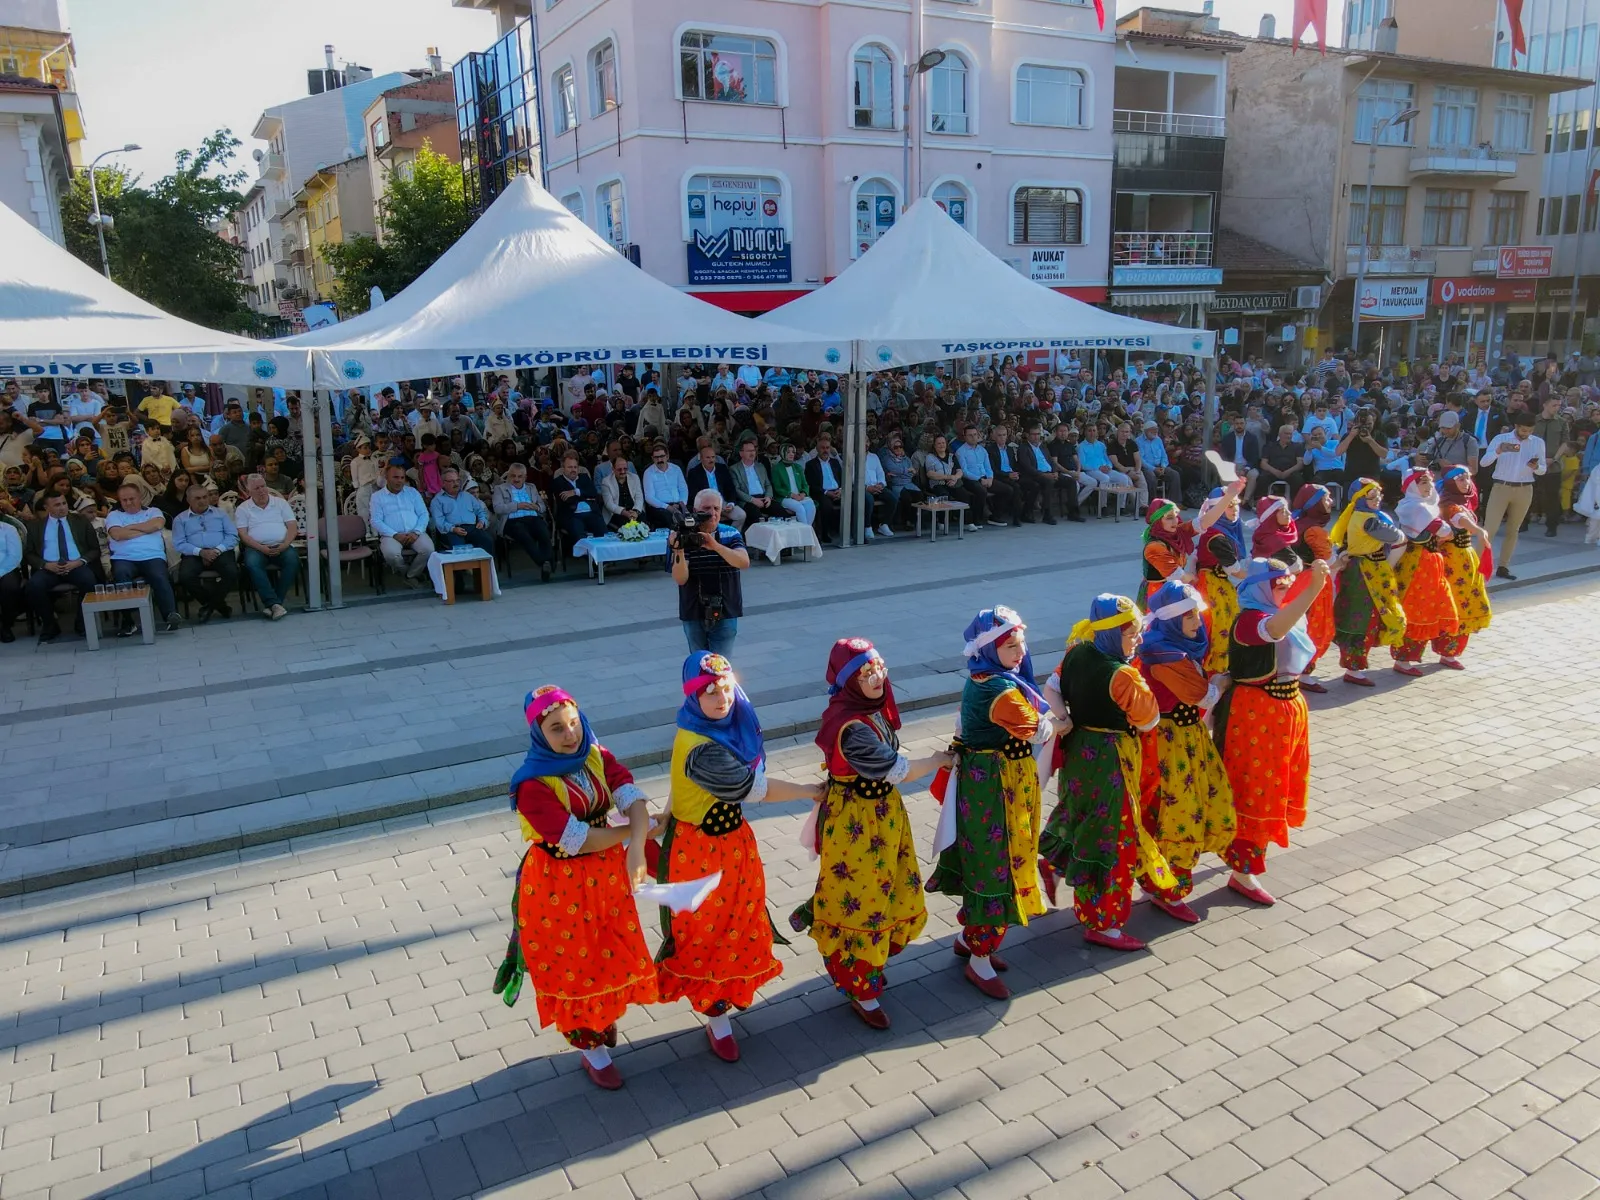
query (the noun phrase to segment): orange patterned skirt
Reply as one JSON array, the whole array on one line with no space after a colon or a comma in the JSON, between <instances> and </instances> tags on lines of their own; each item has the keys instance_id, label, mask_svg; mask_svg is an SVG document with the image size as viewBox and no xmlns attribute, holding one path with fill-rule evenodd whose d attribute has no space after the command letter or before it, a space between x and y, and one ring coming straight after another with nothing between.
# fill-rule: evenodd
<instances>
[{"instance_id":1,"label":"orange patterned skirt","mask_svg":"<svg viewBox=\"0 0 1600 1200\"><path fill-rule=\"evenodd\" d=\"M781 974L782 964L773 956L773 932L766 905L764 871L755 834L747 821L729 833L711 837L695 825L673 819L663 846L664 879L669 882L688 881L723 871L721 883L697 912L671 913L669 931L656 965L660 999L664 1003L686 996L697 1011L705 1012L719 1006L749 1008L759 987Z\"/></svg>"},{"instance_id":2,"label":"orange patterned skirt","mask_svg":"<svg viewBox=\"0 0 1600 1200\"><path fill-rule=\"evenodd\" d=\"M1440 635L1453 634L1459 629L1460 617L1441 554L1414 544L1408 546L1395 570L1396 581L1406 618L1406 641L1427 642Z\"/></svg>"},{"instance_id":3,"label":"orange patterned skirt","mask_svg":"<svg viewBox=\"0 0 1600 1200\"><path fill-rule=\"evenodd\" d=\"M1308 633L1314 644L1318 658L1326 652L1334 637L1335 629L1333 608L1335 587L1332 578L1315 597L1306 616ZM1288 595L1290 602L1311 583L1312 573L1308 570L1301 571Z\"/></svg>"},{"instance_id":4,"label":"orange patterned skirt","mask_svg":"<svg viewBox=\"0 0 1600 1200\"><path fill-rule=\"evenodd\" d=\"M629 1005L657 1002L657 980L627 876L625 847L619 845L603 851L560 859L537 847L529 847L520 873L517 900L518 933L530 983L534 988L540 1027L554 1026L563 1033L579 1030L603 1031L622 1016Z\"/></svg>"},{"instance_id":5,"label":"orange patterned skirt","mask_svg":"<svg viewBox=\"0 0 1600 1200\"><path fill-rule=\"evenodd\" d=\"M1227 693L1225 710L1217 715L1217 740L1233 791L1236 838L1262 848L1271 843L1289 847L1289 829L1303 826L1306 817L1310 762L1308 712L1304 697L1297 692L1291 699L1276 699L1259 686L1236 685Z\"/></svg>"}]
</instances>

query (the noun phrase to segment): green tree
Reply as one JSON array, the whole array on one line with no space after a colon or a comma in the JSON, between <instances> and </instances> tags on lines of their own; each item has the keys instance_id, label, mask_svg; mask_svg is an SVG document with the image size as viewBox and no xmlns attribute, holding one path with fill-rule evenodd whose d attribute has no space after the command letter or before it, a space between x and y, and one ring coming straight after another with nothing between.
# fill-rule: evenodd
<instances>
[{"instance_id":1,"label":"green tree","mask_svg":"<svg viewBox=\"0 0 1600 1200\"><path fill-rule=\"evenodd\" d=\"M380 207L384 237L381 243L365 234L323 247L324 257L337 277L335 298L342 316L348 317L368 310L371 288L376 285L389 297L411 283L455 243L470 225L460 168L424 142L412 163L409 176L393 175Z\"/></svg>"},{"instance_id":2,"label":"green tree","mask_svg":"<svg viewBox=\"0 0 1600 1200\"><path fill-rule=\"evenodd\" d=\"M95 172L102 212L113 217L114 225L105 236L113 280L163 310L213 328L245 332L259 327L259 317L247 306L245 285L238 279L239 250L216 233L213 227L238 208L246 172L226 170L241 142L225 128L207 137L196 151L182 150L175 157L174 170L146 189L137 178L114 168ZM93 211L87 172L75 176L72 189L62 204L68 250L98 270L101 266L97 238L88 220Z\"/></svg>"}]
</instances>

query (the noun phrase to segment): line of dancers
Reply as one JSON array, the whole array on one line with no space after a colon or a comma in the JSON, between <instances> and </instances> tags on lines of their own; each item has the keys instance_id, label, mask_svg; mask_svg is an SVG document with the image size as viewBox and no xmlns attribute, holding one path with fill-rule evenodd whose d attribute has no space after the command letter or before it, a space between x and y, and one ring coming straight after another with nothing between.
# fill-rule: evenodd
<instances>
[{"instance_id":1,"label":"line of dancers","mask_svg":"<svg viewBox=\"0 0 1600 1200\"><path fill-rule=\"evenodd\" d=\"M744 811L753 802L811 801L801 841L818 862L817 885L787 924L815 941L830 979L867 1027L887 1030L886 965L924 931L927 892L958 899L955 956L965 980L991 999L1010 997L1001 950L1007 931L1049 912L1065 882L1086 942L1126 953L1145 949L1125 928L1138 885L1158 911L1184 924L1202 919L1188 903L1200 855L1217 854L1231 870L1226 886L1252 904L1274 904L1263 882L1268 846L1289 847L1289 830L1304 825L1309 777L1308 690L1324 690L1313 674L1319 656L1337 641L1347 679L1360 684L1372 645L1390 645L1398 670L1414 675L1425 643L1457 667L1470 635L1489 624L1470 475L1446 472L1441 496L1426 471L1412 474L1395 518L1381 512L1378 485L1362 480L1334 525L1328 489L1311 484L1293 498L1264 497L1247 545L1236 483L1216 491L1192 523L1168 500L1151 503L1143 551L1145 583L1137 599L1102 593L1071 632L1061 664L1040 689L1020 616L1004 605L982 610L965 629L966 682L948 750L912 759L899 743L900 719L886 662L867 639L840 639L827 659L828 701L816 737L826 780L797 783L769 775L759 718L725 657L698 651L685 660L666 814L654 817L628 769L600 744L572 694L543 686L524 699L531 747L509 790L528 847L516 873L513 930L494 988L509 1006L530 981L541 1027L555 1026L582 1056L589 1079L605 1090L624 1085L610 1054L627 1007L686 998L703 1017L709 1052L729 1063L741 1057L731 1017L783 970L773 945L786 940L769 913L759 845ZM940 811L925 880L900 787L929 776ZM654 880L664 888L659 953L648 952L635 893ZM1054 774L1058 800L1046 821L1043 795Z\"/></svg>"}]
</instances>

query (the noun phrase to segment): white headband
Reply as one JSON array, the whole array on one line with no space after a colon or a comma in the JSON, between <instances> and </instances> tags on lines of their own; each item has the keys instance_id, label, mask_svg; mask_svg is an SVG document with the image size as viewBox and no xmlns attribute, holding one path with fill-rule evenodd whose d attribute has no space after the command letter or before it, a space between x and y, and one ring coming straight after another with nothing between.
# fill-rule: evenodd
<instances>
[{"instance_id":1,"label":"white headband","mask_svg":"<svg viewBox=\"0 0 1600 1200\"><path fill-rule=\"evenodd\" d=\"M1023 623L1018 615L1009 610L997 608L993 611L999 623L964 644L964 655L967 659L976 657L981 649L1002 639L1014 630L1023 627Z\"/></svg>"},{"instance_id":2,"label":"white headband","mask_svg":"<svg viewBox=\"0 0 1600 1200\"><path fill-rule=\"evenodd\" d=\"M1267 505L1258 515L1258 522L1263 523L1280 508L1287 508L1287 502L1282 496L1273 496Z\"/></svg>"},{"instance_id":3,"label":"white headband","mask_svg":"<svg viewBox=\"0 0 1600 1200\"><path fill-rule=\"evenodd\" d=\"M1203 612L1208 610L1209 606L1202 595L1196 589L1185 585L1185 593L1182 598L1167 605L1151 610L1149 615L1152 620L1165 620L1175 618L1190 611Z\"/></svg>"}]
</instances>

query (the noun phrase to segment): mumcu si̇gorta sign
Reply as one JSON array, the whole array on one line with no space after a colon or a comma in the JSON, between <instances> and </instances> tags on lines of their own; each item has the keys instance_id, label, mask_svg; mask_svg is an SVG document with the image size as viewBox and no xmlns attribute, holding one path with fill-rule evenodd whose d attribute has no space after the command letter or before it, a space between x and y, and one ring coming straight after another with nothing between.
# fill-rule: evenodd
<instances>
[{"instance_id":1,"label":"mumcu si\u0307gorta sign","mask_svg":"<svg viewBox=\"0 0 1600 1200\"><path fill-rule=\"evenodd\" d=\"M688 263L688 282L692 285L761 283L786 283L791 281L791 254L786 232L781 227L759 228L734 227L712 234L696 231L687 247Z\"/></svg>"}]
</instances>

